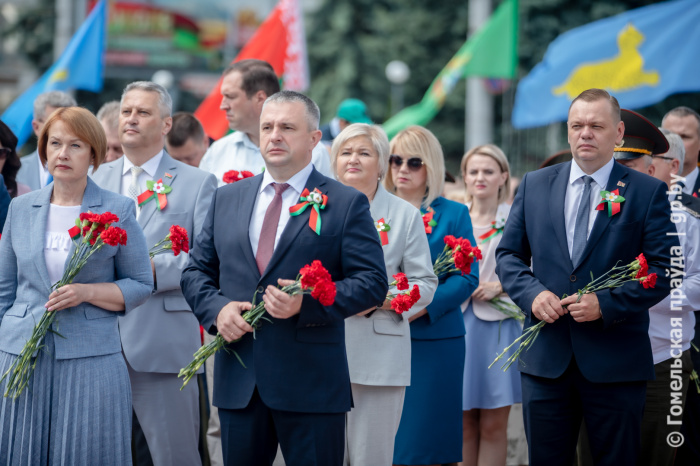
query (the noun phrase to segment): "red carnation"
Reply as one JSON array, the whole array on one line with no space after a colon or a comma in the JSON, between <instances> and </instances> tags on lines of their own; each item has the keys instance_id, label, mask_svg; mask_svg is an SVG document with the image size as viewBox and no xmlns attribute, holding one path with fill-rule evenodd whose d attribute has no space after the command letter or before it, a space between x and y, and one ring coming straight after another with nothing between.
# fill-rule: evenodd
<instances>
[{"instance_id":1,"label":"red carnation","mask_svg":"<svg viewBox=\"0 0 700 466\"><path fill-rule=\"evenodd\" d=\"M393 298L390 303L391 307L397 314L401 314L407 311L411 308L412 304L411 296L406 294L400 294Z\"/></svg>"},{"instance_id":2,"label":"red carnation","mask_svg":"<svg viewBox=\"0 0 700 466\"><path fill-rule=\"evenodd\" d=\"M413 285L413 287L411 291L410 290L411 306L412 306L421 298L420 293L418 285Z\"/></svg>"},{"instance_id":3,"label":"red carnation","mask_svg":"<svg viewBox=\"0 0 700 466\"><path fill-rule=\"evenodd\" d=\"M240 172L236 170L230 170L225 172L222 178L223 182L228 184L233 183L240 180L255 176L252 172L245 170Z\"/></svg>"},{"instance_id":4,"label":"red carnation","mask_svg":"<svg viewBox=\"0 0 700 466\"><path fill-rule=\"evenodd\" d=\"M647 276L648 272L648 264L646 259L643 253L636 257L636 259L639 264L639 269L637 273L635 278L642 278Z\"/></svg>"},{"instance_id":5,"label":"red carnation","mask_svg":"<svg viewBox=\"0 0 700 466\"><path fill-rule=\"evenodd\" d=\"M120 244L125 245L127 240L127 236L126 231L120 228L116 227L110 227L103 231L100 235L105 244L112 246L116 246Z\"/></svg>"},{"instance_id":6,"label":"red carnation","mask_svg":"<svg viewBox=\"0 0 700 466\"><path fill-rule=\"evenodd\" d=\"M174 256L177 256L182 251L188 254L189 250L189 241L187 231L186 229L180 226L176 225L172 225L170 228L169 238L171 243Z\"/></svg>"},{"instance_id":7,"label":"red carnation","mask_svg":"<svg viewBox=\"0 0 700 466\"><path fill-rule=\"evenodd\" d=\"M315 287L317 283L327 281L332 281L331 275L323 266L320 260L314 260L311 265L306 265L300 270L301 278L301 285L302 289L307 289Z\"/></svg>"},{"instance_id":8,"label":"red carnation","mask_svg":"<svg viewBox=\"0 0 700 466\"><path fill-rule=\"evenodd\" d=\"M336 293L336 284L330 280L321 280L315 284L311 293L311 296L316 299L324 306L329 306L333 304L335 299Z\"/></svg>"},{"instance_id":9,"label":"red carnation","mask_svg":"<svg viewBox=\"0 0 700 466\"><path fill-rule=\"evenodd\" d=\"M229 184L238 181L239 177L239 172L235 170L230 170L226 172L225 172L222 178L223 182Z\"/></svg>"},{"instance_id":10,"label":"red carnation","mask_svg":"<svg viewBox=\"0 0 700 466\"><path fill-rule=\"evenodd\" d=\"M99 216L99 223L107 225L118 222L119 220L118 216L110 212L105 212Z\"/></svg>"},{"instance_id":11,"label":"red carnation","mask_svg":"<svg viewBox=\"0 0 700 466\"><path fill-rule=\"evenodd\" d=\"M85 213L80 213L79 217L81 222L87 221L91 223L100 223L101 219L101 215L90 212L83 212Z\"/></svg>"},{"instance_id":12,"label":"red carnation","mask_svg":"<svg viewBox=\"0 0 700 466\"><path fill-rule=\"evenodd\" d=\"M452 235L446 235L444 239L445 244L449 247L449 248L454 250L459 243L456 237Z\"/></svg>"},{"instance_id":13,"label":"red carnation","mask_svg":"<svg viewBox=\"0 0 700 466\"><path fill-rule=\"evenodd\" d=\"M656 273L652 273L644 277L644 281L640 281L645 289L650 288L654 288L656 283L657 278L657 274Z\"/></svg>"},{"instance_id":14,"label":"red carnation","mask_svg":"<svg viewBox=\"0 0 700 466\"><path fill-rule=\"evenodd\" d=\"M405 274L403 273L398 273L392 276L395 280L397 289L401 291L409 289L409 285L408 280Z\"/></svg>"}]
</instances>

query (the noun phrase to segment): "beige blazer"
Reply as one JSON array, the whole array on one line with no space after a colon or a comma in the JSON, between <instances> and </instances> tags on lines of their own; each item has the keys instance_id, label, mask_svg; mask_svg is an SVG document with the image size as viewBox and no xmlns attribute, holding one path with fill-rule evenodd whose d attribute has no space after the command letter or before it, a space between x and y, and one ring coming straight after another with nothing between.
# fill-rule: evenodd
<instances>
[{"instance_id":1,"label":"beige blazer","mask_svg":"<svg viewBox=\"0 0 700 466\"><path fill-rule=\"evenodd\" d=\"M345 319L346 344L351 383L380 386L410 386L411 346L408 317L430 305L439 281L433 272L428 242L419 210L409 203L386 191L380 184L369 209L375 222L382 218L392 228L387 232L388 244L383 247L388 283L393 281L392 275L402 271L407 275L410 286L417 283L421 292L421 299L405 314L399 315L392 311L378 309L369 318L364 316L353 316ZM396 293L396 289L392 287L389 292Z\"/></svg>"}]
</instances>

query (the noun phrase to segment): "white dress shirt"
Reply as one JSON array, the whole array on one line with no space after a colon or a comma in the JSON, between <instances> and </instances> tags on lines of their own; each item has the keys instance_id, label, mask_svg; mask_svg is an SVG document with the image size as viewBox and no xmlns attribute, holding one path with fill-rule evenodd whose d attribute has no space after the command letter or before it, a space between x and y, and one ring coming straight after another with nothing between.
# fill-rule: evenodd
<instances>
[{"instance_id":1,"label":"white dress shirt","mask_svg":"<svg viewBox=\"0 0 700 466\"><path fill-rule=\"evenodd\" d=\"M138 194L139 195L147 189L146 181L151 180L157 181L154 177L163 156L163 149L161 151L142 165L143 172L137 178L139 186ZM121 183L121 190L120 194L129 197L129 188L132 178L131 169L134 165L127 156L123 157L124 162Z\"/></svg>"},{"instance_id":2,"label":"white dress shirt","mask_svg":"<svg viewBox=\"0 0 700 466\"><path fill-rule=\"evenodd\" d=\"M578 165L575 160L572 160L569 182L565 196L565 223L568 249L570 256L572 256L575 226L578 209L585 184L582 178L587 175ZM595 180L591 183L591 188L589 210L589 217L587 238L592 230L595 218L597 212L596 207L600 202L601 198L600 192L606 188L615 160L611 158L609 162L590 176Z\"/></svg>"},{"instance_id":3,"label":"white dress shirt","mask_svg":"<svg viewBox=\"0 0 700 466\"><path fill-rule=\"evenodd\" d=\"M249 171L256 175L262 173L265 165L260 149L249 138L244 132L235 132L220 139L212 144L203 157L200 163L199 168L215 175L219 186L224 186L223 177L224 173L231 170L244 171ZM312 151L312 162L316 169L323 175L334 178L331 172L329 154L323 144L317 144Z\"/></svg>"},{"instance_id":4,"label":"white dress shirt","mask_svg":"<svg viewBox=\"0 0 700 466\"><path fill-rule=\"evenodd\" d=\"M682 292L680 298L674 296L673 303L675 309L671 309L671 294L650 309L649 335L652 347L654 365L672 358L672 351L677 353L678 347L672 347L672 340L680 340L681 352L690 349L690 343L694 336L695 320L694 311L700 309L700 220L683 210L674 210L673 214L682 214L683 220L675 224L679 235L679 241L683 252L684 268L673 267L677 272L686 272L680 289ZM680 319L681 326L673 327L671 319ZM676 333L681 330L681 339ZM670 334L672 330L676 331L675 335ZM671 201L676 196L670 196Z\"/></svg>"},{"instance_id":5,"label":"white dress shirt","mask_svg":"<svg viewBox=\"0 0 700 466\"><path fill-rule=\"evenodd\" d=\"M257 254L257 250L262 227L266 211L274 197L275 191L272 185L275 181L267 170L265 171L258 195L255 204L249 228L249 235L252 249L254 254ZM277 228L275 240L275 249L290 217L289 208L297 204L300 196L313 169L313 164L309 163L308 165L298 172L287 181L289 187L282 193L282 203L281 212Z\"/></svg>"},{"instance_id":6,"label":"white dress shirt","mask_svg":"<svg viewBox=\"0 0 700 466\"><path fill-rule=\"evenodd\" d=\"M690 195L693 195L693 189L697 180L698 176L700 172L699 168L696 166L685 178L683 192Z\"/></svg>"}]
</instances>

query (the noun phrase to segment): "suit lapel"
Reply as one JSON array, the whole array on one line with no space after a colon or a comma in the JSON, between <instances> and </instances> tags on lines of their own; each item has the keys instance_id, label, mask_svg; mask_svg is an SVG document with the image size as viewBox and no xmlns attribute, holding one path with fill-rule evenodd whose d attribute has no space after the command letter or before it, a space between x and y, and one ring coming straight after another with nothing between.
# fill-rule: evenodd
<instances>
[{"instance_id":1,"label":"suit lapel","mask_svg":"<svg viewBox=\"0 0 700 466\"><path fill-rule=\"evenodd\" d=\"M266 269L263 273L261 279L265 276L284 255L292 245L295 239L304 228L309 228L308 224L311 209L309 206L303 214L296 216L290 216L289 220L280 238ZM311 191L317 187L322 193L326 194L323 188L325 184L325 178L314 168L307 181L305 188ZM333 201L329 199L328 209Z\"/></svg>"},{"instance_id":2,"label":"suit lapel","mask_svg":"<svg viewBox=\"0 0 700 466\"><path fill-rule=\"evenodd\" d=\"M164 151L162 158L152 180L155 181L162 179L164 184L172 186L173 183L177 175L177 165L173 159ZM138 223L143 229L147 224L158 208L157 206L157 202L154 198L143 206L138 217ZM168 204L165 209L169 209L170 201L168 198ZM173 177L165 177L166 172Z\"/></svg>"},{"instance_id":3,"label":"suit lapel","mask_svg":"<svg viewBox=\"0 0 700 466\"><path fill-rule=\"evenodd\" d=\"M246 222L236 222L236 226L239 230L238 234L233 236L237 238L246 238L243 242L243 252L245 257L248 262L250 269L255 271L255 273L259 273L255 255L250 242L249 227L252 220L253 212L258 193L264 175L256 175L256 183L251 183L247 192L241 196L241 218L249 220Z\"/></svg>"},{"instance_id":4,"label":"suit lapel","mask_svg":"<svg viewBox=\"0 0 700 466\"><path fill-rule=\"evenodd\" d=\"M30 230L32 233L30 236L31 251L34 256L33 261L38 271L41 278L47 289L51 289L51 284L49 280L48 271L44 255L44 250L46 235L46 229L50 204L50 198L53 191L53 187L47 187L42 189L40 194L33 205L33 211L30 217Z\"/></svg>"},{"instance_id":5,"label":"suit lapel","mask_svg":"<svg viewBox=\"0 0 700 466\"><path fill-rule=\"evenodd\" d=\"M383 218L385 223L391 227L391 212L388 208L388 197L390 195L383 186L379 184L373 200L370 202L370 211L372 218L375 222Z\"/></svg>"},{"instance_id":6,"label":"suit lapel","mask_svg":"<svg viewBox=\"0 0 700 466\"><path fill-rule=\"evenodd\" d=\"M548 195L550 216L556 241L560 248L562 253L562 257L565 257L568 262L570 269L573 269L569 252L566 232L565 219L565 199L571 168L571 162L561 165L558 172L551 175L549 179L549 191Z\"/></svg>"},{"instance_id":7,"label":"suit lapel","mask_svg":"<svg viewBox=\"0 0 700 466\"><path fill-rule=\"evenodd\" d=\"M121 193L121 186L124 163L124 156L121 156L113 165L105 166L98 168L98 172L101 170L108 170L103 179L104 181L103 188L112 192Z\"/></svg>"},{"instance_id":8,"label":"suit lapel","mask_svg":"<svg viewBox=\"0 0 700 466\"><path fill-rule=\"evenodd\" d=\"M604 233L613 218L608 216L607 209L603 209L597 213L592 229L581 257L580 262L576 267L580 265L591 252ZM618 182L624 180L627 176L627 172L623 169L621 164L615 162L612 170L605 190L612 191L619 188L619 193L623 198L629 182L623 182L624 186L619 186ZM596 196L594 208L599 204L600 196ZM625 208L624 202L621 207Z\"/></svg>"}]
</instances>

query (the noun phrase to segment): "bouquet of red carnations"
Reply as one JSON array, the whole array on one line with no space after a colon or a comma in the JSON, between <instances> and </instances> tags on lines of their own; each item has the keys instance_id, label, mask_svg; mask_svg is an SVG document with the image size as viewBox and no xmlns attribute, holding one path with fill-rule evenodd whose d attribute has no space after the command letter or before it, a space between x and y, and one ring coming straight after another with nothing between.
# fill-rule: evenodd
<instances>
[{"instance_id":1,"label":"bouquet of red carnations","mask_svg":"<svg viewBox=\"0 0 700 466\"><path fill-rule=\"evenodd\" d=\"M452 235L448 235L444 237L445 247L434 263L434 273L439 278L448 273L455 271L460 271L463 275L471 273L471 264L482 259L481 250L477 247L472 247L470 241L461 237L457 238Z\"/></svg>"},{"instance_id":2,"label":"bouquet of red carnations","mask_svg":"<svg viewBox=\"0 0 700 466\"><path fill-rule=\"evenodd\" d=\"M577 292L578 298L576 302L579 302L584 294L593 293L606 289L610 289L619 287L629 282L638 282L645 288L654 288L658 276L654 273L648 274L648 267L646 259L642 253L635 260L628 264L623 266L616 265L611 269L596 279L591 275L592 281ZM503 371L507 371L510 367L520 356L523 351L528 349L535 341L546 321L542 320L537 324L530 327L524 330L523 334L507 347L503 350L489 366L490 369L494 364L505 356L512 347L519 343L518 349L508 358L502 367ZM562 299L568 296L564 295Z\"/></svg>"},{"instance_id":3,"label":"bouquet of red carnations","mask_svg":"<svg viewBox=\"0 0 700 466\"><path fill-rule=\"evenodd\" d=\"M110 212L100 214L88 213L81 213L76 221L76 225L68 231L75 246L73 253L61 279L50 288L53 291L71 283L93 254L100 250L105 244L110 246L125 245L127 240L126 230L110 225L119 221L118 217ZM12 365L3 376L0 382L8 378L4 397L18 398L27 385L35 367L34 354L43 347L42 343L56 316L56 312L46 312L43 315L33 331L31 336ZM52 330L56 335L61 336L58 332Z\"/></svg>"},{"instance_id":4,"label":"bouquet of red carnations","mask_svg":"<svg viewBox=\"0 0 700 466\"><path fill-rule=\"evenodd\" d=\"M189 252L189 241L186 229L177 225L172 225L169 230L169 232L164 239L155 244L149 251L149 257L153 258L155 256L172 250L174 256L178 256L181 251L187 253Z\"/></svg>"},{"instance_id":5,"label":"bouquet of red carnations","mask_svg":"<svg viewBox=\"0 0 700 466\"><path fill-rule=\"evenodd\" d=\"M330 273L323 267L320 261L314 260L311 265L306 265L302 267L294 283L281 288L282 291L290 295L309 294L324 306L330 306L335 302L336 284L332 281ZM209 357L223 348L228 351L226 340L218 333L214 340L207 345L201 347L194 355L193 361L180 371L178 376L184 379L181 389L185 387L190 380ZM265 313L264 301L261 300L249 310L242 313L243 319L255 329L261 325L260 321ZM245 365L240 357L233 349L233 353L244 368Z\"/></svg>"},{"instance_id":6,"label":"bouquet of red carnations","mask_svg":"<svg viewBox=\"0 0 700 466\"><path fill-rule=\"evenodd\" d=\"M420 298L420 291L418 285L413 285L412 289L409 292L409 285L407 277L404 273L397 273L399 274L393 275L394 281L388 284L390 287L395 285L398 291L407 291L404 293L400 293L396 295L388 292L386 299L391 301L391 307L397 314L401 314L409 310Z\"/></svg>"}]
</instances>

